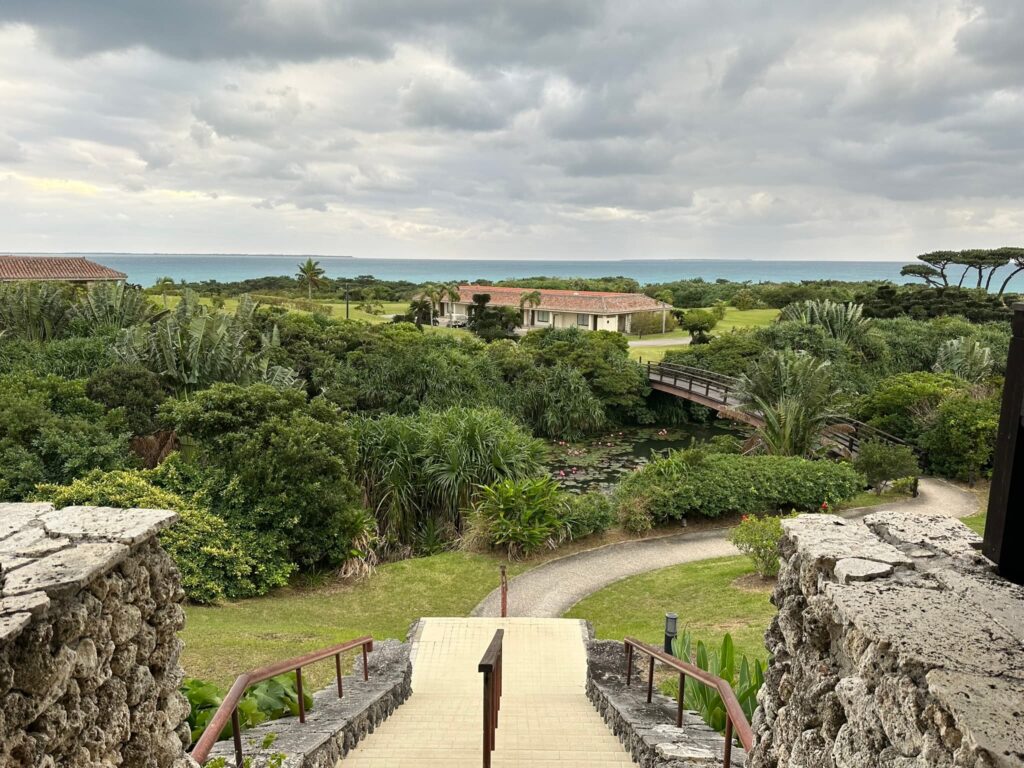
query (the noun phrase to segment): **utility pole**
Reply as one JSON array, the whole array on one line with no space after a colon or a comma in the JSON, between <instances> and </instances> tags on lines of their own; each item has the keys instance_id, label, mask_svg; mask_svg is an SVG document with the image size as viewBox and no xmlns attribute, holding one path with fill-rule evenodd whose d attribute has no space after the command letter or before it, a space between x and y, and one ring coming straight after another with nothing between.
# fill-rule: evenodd
<instances>
[{"instance_id":1,"label":"utility pole","mask_svg":"<svg viewBox=\"0 0 1024 768\"><path fill-rule=\"evenodd\" d=\"M350 319L349 298L349 283L346 281L344 285L345 309L345 315L346 319Z\"/></svg>"}]
</instances>

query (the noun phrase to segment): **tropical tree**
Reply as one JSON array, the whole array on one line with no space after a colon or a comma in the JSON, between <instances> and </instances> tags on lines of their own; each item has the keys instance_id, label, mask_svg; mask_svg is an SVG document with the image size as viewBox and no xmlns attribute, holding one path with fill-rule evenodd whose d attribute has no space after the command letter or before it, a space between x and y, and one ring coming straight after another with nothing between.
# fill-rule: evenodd
<instances>
[{"instance_id":1,"label":"tropical tree","mask_svg":"<svg viewBox=\"0 0 1024 768\"><path fill-rule=\"evenodd\" d=\"M58 338L64 333L71 314L71 290L67 284L38 282L18 282L0 286L0 334L7 337L36 342L46 342Z\"/></svg>"},{"instance_id":2,"label":"tropical tree","mask_svg":"<svg viewBox=\"0 0 1024 768\"><path fill-rule=\"evenodd\" d=\"M423 411L411 416L386 415L378 419L364 419L358 422L359 450L357 473L367 504L375 515L386 547L408 547L414 542L417 534L424 526L433 526L452 539L461 530L461 513L472 505L481 487L506 479L521 479L537 476L541 470L542 444L528 435L516 421L496 409L455 407L439 412Z\"/></svg>"},{"instance_id":3,"label":"tropical tree","mask_svg":"<svg viewBox=\"0 0 1024 768\"><path fill-rule=\"evenodd\" d=\"M429 299L419 296L412 299L410 303L409 310L400 319L415 323L419 328L424 324L431 324L433 309L430 303Z\"/></svg>"},{"instance_id":4,"label":"tropical tree","mask_svg":"<svg viewBox=\"0 0 1024 768\"><path fill-rule=\"evenodd\" d=\"M820 326L833 338L846 345L853 345L862 341L871 323L871 319L863 316L863 305L854 303L840 303L827 299L822 300L810 300L788 305L780 313L779 322L794 321Z\"/></svg>"},{"instance_id":5,"label":"tropical tree","mask_svg":"<svg viewBox=\"0 0 1024 768\"><path fill-rule=\"evenodd\" d=\"M991 349L972 338L961 337L945 341L940 345L933 369L936 373L949 373L959 378L972 383L979 383L992 374L994 362Z\"/></svg>"},{"instance_id":6,"label":"tropical tree","mask_svg":"<svg viewBox=\"0 0 1024 768\"><path fill-rule=\"evenodd\" d=\"M298 380L295 371L270 363L270 350L279 343L276 328L269 335L258 335L253 321L256 305L249 296L243 296L234 315L212 311L199 303L198 295L187 290L176 308L151 324L121 330L114 346L116 354L125 364L142 366L157 374L169 389L181 395L205 388L216 382L248 383L265 382L280 387L295 387Z\"/></svg>"},{"instance_id":7,"label":"tropical tree","mask_svg":"<svg viewBox=\"0 0 1024 768\"><path fill-rule=\"evenodd\" d=\"M762 423L755 430L749 446L774 455L811 457L819 451L824 440L824 433L841 392L832 375L829 363L802 352L769 350L764 353L745 375L740 378L739 395L742 401L742 410L757 417Z\"/></svg>"},{"instance_id":8,"label":"tropical tree","mask_svg":"<svg viewBox=\"0 0 1024 768\"><path fill-rule=\"evenodd\" d=\"M155 317L156 310L142 290L122 283L107 283L93 284L73 305L70 313L71 321L79 330L91 335L98 335L107 332L113 332L149 321Z\"/></svg>"},{"instance_id":9,"label":"tropical tree","mask_svg":"<svg viewBox=\"0 0 1024 768\"><path fill-rule=\"evenodd\" d=\"M521 314L527 306L533 309L540 305L542 298L538 289L523 293L520 297L519 304Z\"/></svg>"},{"instance_id":10,"label":"tropical tree","mask_svg":"<svg viewBox=\"0 0 1024 768\"><path fill-rule=\"evenodd\" d=\"M307 288L307 297L311 301L313 289L318 287L323 283L323 279L325 272L320 266L318 261L314 261L311 257L304 262L299 264L296 278L300 284L304 284Z\"/></svg>"},{"instance_id":11,"label":"tropical tree","mask_svg":"<svg viewBox=\"0 0 1024 768\"><path fill-rule=\"evenodd\" d=\"M1008 258L1008 263L1012 264L1013 268L1008 276L1003 281L998 292L998 296L1003 296L1011 280L1020 273L1024 271L1024 248L1016 247L1004 247L996 250L1003 252Z\"/></svg>"},{"instance_id":12,"label":"tropical tree","mask_svg":"<svg viewBox=\"0 0 1024 768\"><path fill-rule=\"evenodd\" d=\"M439 300L447 302L449 310L449 320L453 315L454 309L454 305L461 300L461 295L458 283L448 283L440 287L439 296Z\"/></svg>"},{"instance_id":13,"label":"tropical tree","mask_svg":"<svg viewBox=\"0 0 1024 768\"><path fill-rule=\"evenodd\" d=\"M168 308L168 289L174 286L174 279L168 276L163 276L158 278L154 284L154 287L160 289L164 308Z\"/></svg>"}]
</instances>

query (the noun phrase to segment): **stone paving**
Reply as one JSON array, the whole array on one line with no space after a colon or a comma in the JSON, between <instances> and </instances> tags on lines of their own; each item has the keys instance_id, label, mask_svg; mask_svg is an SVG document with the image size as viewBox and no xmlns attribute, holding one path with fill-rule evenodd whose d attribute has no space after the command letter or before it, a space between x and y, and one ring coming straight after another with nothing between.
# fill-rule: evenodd
<instances>
[{"instance_id":1,"label":"stone paving","mask_svg":"<svg viewBox=\"0 0 1024 768\"><path fill-rule=\"evenodd\" d=\"M604 768L635 765L587 699L585 625L577 620L525 618L423 618L413 639L413 695L341 762L337 768L379 768L480 766L482 762L482 676L476 668L496 629L504 628L504 682L493 767L502 768L514 766Z\"/></svg>"}]
</instances>

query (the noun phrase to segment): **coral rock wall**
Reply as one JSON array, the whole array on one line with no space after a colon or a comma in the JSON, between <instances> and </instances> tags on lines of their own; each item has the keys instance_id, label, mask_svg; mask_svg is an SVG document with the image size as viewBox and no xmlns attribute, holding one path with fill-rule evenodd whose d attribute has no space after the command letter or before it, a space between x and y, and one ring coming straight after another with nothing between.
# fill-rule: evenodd
<instances>
[{"instance_id":1,"label":"coral rock wall","mask_svg":"<svg viewBox=\"0 0 1024 768\"><path fill-rule=\"evenodd\" d=\"M765 638L772 658L754 721L756 744L749 757L749 768L981 768L1024 765L1024 589L999 578L977 551L978 537L958 521L937 515L886 512L869 515L862 524L824 515L802 516L786 523L781 548L783 565L773 600L779 610Z\"/></svg>"},{"instance_id":2,"label":"coral rock wall","mask_svg":"<svg viewBox=\"0 0 1024 768\"><path fill-rule=\"evenodd\" d=\"M0 504L0 767L53 766L68 767L106 765L166 767L185 764L184 749L188 743L187 702L178 691L183 673L178 662L181 643L176 634L183 625L182 596L177 568L156 541L155 534L176 519L171 511L76 507L55 510L48 504Z\"/></svg>"}]
</instances>

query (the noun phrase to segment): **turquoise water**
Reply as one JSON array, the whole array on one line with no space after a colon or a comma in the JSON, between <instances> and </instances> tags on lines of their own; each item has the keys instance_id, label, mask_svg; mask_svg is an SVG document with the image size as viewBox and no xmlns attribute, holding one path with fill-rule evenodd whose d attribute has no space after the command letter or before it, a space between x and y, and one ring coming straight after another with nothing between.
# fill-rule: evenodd
<instances>
[{"instance_id":1,"label":"turquoise water","mask_svg":"<svg viewBox=\"0 0 1024 768\"><path fill-rule=\"evenodd\" d=\"M352 277L369 274L379 279L406 280L413 282L519 278L532 276L591 277L618 275L634 278L642 284L665 282L689 278L724 279L736 281L875 280L908 281L898 275L902 264L898 262L855 261L658 260L599 261L587 260L452 260L356 258L315 256L330 277ZM305 256L247 255L124 254L91 253L83 255L126 273L131 282L149 286L163 275L190 282L208 280L231 281L265 276L294 275L298 264ZM1024 290L1024 279L1015 282L1018 290Z\"/></svg>"}]
</instances>

